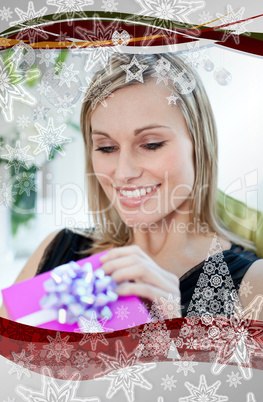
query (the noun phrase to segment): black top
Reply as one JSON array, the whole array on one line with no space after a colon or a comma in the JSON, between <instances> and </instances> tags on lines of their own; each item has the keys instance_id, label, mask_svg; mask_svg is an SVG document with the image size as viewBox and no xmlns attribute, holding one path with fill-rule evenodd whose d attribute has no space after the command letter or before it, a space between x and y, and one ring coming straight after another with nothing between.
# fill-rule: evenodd
<instances>
[{"instance_id":1,"label":"black top","mask_svg":"<svg viewBox=\"0 0 263 402\"><path fill-rule=\"evenodd\" d=\"M89 237L83 236L67 228L65 228L58 233L47 247L39 264L36 275L46 272L60 265L67 263L72 260L75 261L86 257L90 255L88 252L84 254L80 254L79 251L87 249L92 245L92 239L91 234ZM237 291L245 274L254 261L260 259L253 252L245 250L243 247L232 242L230 249L223 251L224 260L227 265L236 289ZM181 302L182 306L182 315L186 316L187 309L192 298L198 280L201 272L203 272L204 260L184 274L180 279ZM90 229L85 233L90 234Z\"/></svg>"}]
</instances>

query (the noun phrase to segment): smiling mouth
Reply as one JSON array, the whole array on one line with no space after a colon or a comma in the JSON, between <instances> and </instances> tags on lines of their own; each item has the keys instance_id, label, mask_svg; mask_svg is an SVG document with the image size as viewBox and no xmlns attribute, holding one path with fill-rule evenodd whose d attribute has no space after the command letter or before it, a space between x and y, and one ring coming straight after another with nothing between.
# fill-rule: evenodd
<instances>
[{"instance_id":1,"label":"smiling mouth","mask_svg":"<svg viewBox=\"0 0 263 402\"><path fill-rule=\"evenodd\" d=\"M122 201L131 201L138 202L144 199L150 198L152 194L156 192L157 190L161 185L162 184L159 184L152 187L144 187L145 191L144 192L141 188L141 191L137 190L124 192L124 194L119 191L121 190L117 190L118 195Z\"/></svg>"}]
</instances>

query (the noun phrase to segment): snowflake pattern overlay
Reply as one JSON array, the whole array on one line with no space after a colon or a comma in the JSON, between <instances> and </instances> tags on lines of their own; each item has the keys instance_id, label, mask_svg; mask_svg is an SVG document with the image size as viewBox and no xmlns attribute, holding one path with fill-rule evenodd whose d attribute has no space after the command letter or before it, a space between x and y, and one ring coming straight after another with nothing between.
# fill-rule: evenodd
<instances>
[{"instance_id":1,"label":"snowflake pattern overlay","mask_svg":"<svg viewBox=\"0 0 263 402\"><path fill-rule=\"evenodd\" d=\"M96 397L87 397L83 398L75 397L80 384L80 379L81 377L79 373L73 373L70 379L65 383L59 386L56 381L52 378L51 373L49 368L45 367L41 370L42 378L42 390L32 390L32 389L22 385L17 386L16 390L16 394L20 396L23 400L28 401L47 401L51 400L59 402L59 401L68 402L100 402L100 398Z\"/></svg>"},{"instance_id":2,"label":"snowflake pattern overlay","mask_svg":"<svg viewBox=\"0 0 263 402\"><path fill-rule=\"evenodd\" d=\"M245 25L249 24L251 21L252 20L246 21L224 27L224 32L223 36L221 40L224 42L230 37L232 37L237 45L240 41L239 35L242 34L248 36L250 36L250 32L246 31ZM223 24L227 24L236 22L244 19L243 15L245 10L245 7L241 7L238 11L234 10L233 9L231 5L227 5L227 15L223 15L219 13L216 14L216 15L218 19L219 17Z\"/></svg>"},{"instance_id":3,"label":"snowflake pattern overlay","mask_svg":"<svg viewBox=\"0 0 263 402\"><path fill-rule=\"evenodd\" d=\"M27 356L26 357L24 348L20 354L16 354L15 352L12 352L12 354L14 361L9 360L8 359L7 364L11 364L12 366L8 373L11 374L15 372L16 372L17 376L17 378L19 381L24 373L29 378L31 375L29 370L31 370L36 367L36 366L31 363L31 362L34 357L34 355Z\"/></svg>"},{"instance_id":4,"label":"snowflake pattern overlay","mask_svg":"<svg viewBox=\"0 0 263 402\"><path fill-rule=\"evenodd\" d=\"M15 100L31 105L35 104L36 100L22 85L29 82L39 76L40 74L39 70L35 69L30 71L30 73L25 73L16 68L16 65L11 56L4 61L0 55L0 104L1 110L7 122L13 121L13 104L14 100Z\"/></svg>"},{"instance_id":5,"label":"snowflake pattern overlay","mask_svg":"<svg viewBox=\"0 0 263 402\"><path fill-rule=\"evenodd\" d=\"M61 335L59 331L56 334L56 338L52 338L49 334L47 337L48 341L49 339L50 344L42 346L44 347L42 348L48 350L47 358L49 359L53 356L55 356L57 362L61 362L60 361L63 355L65 357L68 359L70 356L68 352L75 348L74 347L73 345L67 344L68 340L69 340L70 336L68 335L61 339Z\"/></svg>"},{"instance_id":6,"label":"snowflake pattern overlay","mask_svg":"<svg viewBox=\"0 0 263 402\"><path fill-rule=\"evenodd\" d=\"M65 153L61 147L61 145L67 143L71 142L70 138L63 137L61 134L65 130L67 126L64 124L57 128L54 127L54 123L53 118L49 118L48 121L47 127L44 127L38 123L34 123L36 128L40 135L35 136L31 136L27 138L31 141L37 142L39 144L34 153L36 155L41 152L45 150L48 160L52 159L55 151L59 152L61 155L65 155Z\"/></svg>"},{"instance_id":7,"label":"snowflake pattern overlay","mask_svg":"<svg viewBox=\"0 0 263 402\"><path fill-rule=\"evenodd\" d=\"M20 24L21 27L25 27L17 34L17 39L21 39L25 37L28 38L30 43L35 43L37 35L41 37L42 39L47 40L49 35L45 32L42 28L38 26L44 23L44 19L42 18L47 11L47 7L43 7L40 11L35 11L35 9L33 1L29 1L27 11L24 11L17 7L16 6L15 11L19 18L19 20L10 22L10 26L14 26ZM36 27L33 26L36 25Z\"/></svg>"},{"instance_id":8,"label":"snowflake pattern overlay","mask_svg":"<svg viewBox=\"0 0 263 402\"><path fill-rule=\"evenodd\" d=\"M152 390L152 384L144 378L143 373L153 369L156 367L156 363L138 364L138 357L137 348L129 354L126 351L121 340L116 340L116 357L110 356L99 352L98 357L103 360L107 367L105 372L101 373L104 377L99 377L98 380L107 380L111 383L106 395L107 398L112 398L118 391L122 389L128 402L136 401L134 388L137 386L148 390Z\"/></svg>"},{"instance_id":9,"label":"snowflake pattern overlay","mask_svg":"<svg viewBox=\"0 0 263 402\"><path fill-rule=\"evenodd\" d=\"M47 4L50 5L57 7L56 13L53 14L53 19L56 20L60 18L60 14L66 14L66 18L69 23L69 25L72 25L72 21L73 17L84 18L86 17L84 12L83 11L83 6L89 6L95 3L94 2L93 0L47 0Z\"/></svg>"},{"instance_id":10,"label":"snowflake pattern overlay","mask_svg":"<svg viewBox=\"0 0 263 402\"><path fill-rule=\"evenodd\" d=\"M217 381L217 382L210 386L207 385L206 379L204 375L201 375L198 387L188 382L185 382L185 387L189 390L190 394L190 396L179 398L179 402L200 402L204 401L223 402L228 401L228 397L216 394L217 391L221 384L221 381Z\"/></svg>"},{"instance_id":11,"label":"snowflake pattern overlay","mask_svg":"<svg viewBox=\"0 0 263 402\"><path fill-rule=\"evenodd\" d=\"M190 23L188 16L192 13L202 8L206 5L204 1L188 1L182 0L179 2L176 0L135 0L140 4L141 8L139 15L154 17L157 18L151 23L154 25L158 25L158 21L157 19L161 19L163 24L164 24L165 28L170 28L171 25L169 20L175 20L181 22L185 22Z\"/></svg>"}]
</instances>

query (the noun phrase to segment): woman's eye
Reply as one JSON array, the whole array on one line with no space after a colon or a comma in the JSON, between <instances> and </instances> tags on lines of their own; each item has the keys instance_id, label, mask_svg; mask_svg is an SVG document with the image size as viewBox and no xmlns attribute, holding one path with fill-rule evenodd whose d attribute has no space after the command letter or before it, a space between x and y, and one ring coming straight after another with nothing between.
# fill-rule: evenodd
<instances>
[{"instance_id":1,"label":"woman's eye","mask_svg":"<svg viewBox=\"0 0 263 402\"><path fill-rule=\"evenodd\" d=\"M163 142L149 143L141 146L147 150L155 150L162 147L164 145L165 141L161 141ZM99 147L94 151L100 151L104 153L111 153L113 152L115 147L113 146L109 146L107 147Z\"/></svg>"},{"instance_id":2,"label":"woman's eye","mask_svg":"<svg viewBox=\"0 0 263 402\"><path fill-rule=\"evenodd\" d=\"M166 141L161 141L163 142L149 143L142 146L148 150L155 150L163 146L165 142Z\"/></svg>"},{"instance_id":3,"label":"woman's eye","mask_svg":"<svg viewBox=\"0 0 263 402\"><path fill-rule=\"evenodd\" d=\"M111 153L112 151L115 147L111 146L107 146L109 147L99 147L96 149L94 150L96 151L100 151L104 153Z\"/></svg>"}]
</instances>

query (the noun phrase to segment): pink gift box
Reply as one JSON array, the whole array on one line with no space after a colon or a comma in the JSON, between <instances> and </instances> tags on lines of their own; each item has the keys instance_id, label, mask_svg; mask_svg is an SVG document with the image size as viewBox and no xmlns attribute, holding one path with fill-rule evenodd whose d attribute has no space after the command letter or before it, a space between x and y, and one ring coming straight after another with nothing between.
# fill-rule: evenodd
<instances>
[{"instance_id":1,"label":"pink gift box","mask_svg":"<svg viewBox=\"0 0 263 402\"><path fill-rule=\"evenodd\" d=\"M24 317L41 311L39 301L45 294L43 283L51 277L51 270L33 278L20 282L2 290L3 300L8 314L8 318L14 321L19 321L26 324L48 329L71 332L79 331L79 327L77 323L73 324L62 324L55 320L36 325L33 317L33 323ZM114 331L124 329L142 324L151 321L150 315L141 300L136 296L120 296L117 301L111 303L109 306L114 316L102 324L104 332ZM76 261L79 266L83 266L87 262L91 263L94 271L102 266L99 257L108 252L104 252Z\"/></svg>"}]
</instances>

